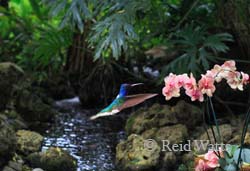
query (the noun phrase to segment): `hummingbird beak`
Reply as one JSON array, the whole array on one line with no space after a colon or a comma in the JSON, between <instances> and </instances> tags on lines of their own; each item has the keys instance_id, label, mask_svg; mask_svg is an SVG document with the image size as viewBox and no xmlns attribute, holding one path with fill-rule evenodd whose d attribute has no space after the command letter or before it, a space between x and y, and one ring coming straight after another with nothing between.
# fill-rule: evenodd
<instances>
[{"instance_id":1,"label":"hummingbird beak","mask_svg":"<svg viewBox=\"0 0 250 171\"><path fill-rule=\"evenodd\" d=\"M136 84L131 84L131 88L132 87L140 85L143 85L145 83L134 83Z\"/></svg>"}]
</instances>

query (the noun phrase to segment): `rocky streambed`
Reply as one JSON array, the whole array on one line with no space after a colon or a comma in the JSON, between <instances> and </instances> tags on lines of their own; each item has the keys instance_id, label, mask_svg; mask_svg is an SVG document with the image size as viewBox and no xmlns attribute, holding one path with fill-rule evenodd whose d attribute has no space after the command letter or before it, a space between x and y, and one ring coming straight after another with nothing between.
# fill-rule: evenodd
<instances>
[{"instance_id":1,"label":"rocky streambed","mask_svg":"<svg viewBox=\"0 0 250 171\"><path fill-rule=\"evenodd\" d=\"M85 110L80 106L80 102L78 98L74 98L72 99L64 100L56 102L55 106L61 113L57 115L55 123L46 132L43 145L43 151L45 151L50 147L54 146L59 147L67 151L76 159L77 159L78 167L77 171L118 171L115 166L115 148L121 139L125 138L124 132L122 126L122 121L118 122L115 120L111 120L108 118L101 119L96 121L90 121L89 117L97 112L97 110ZM115 122L119 124L115 124Z\"/></svg>"},{"instance_id":2,"label":"rocky streambed","mask_svg":"<svg viewBox=\"0 0 250 171\"><path fill-rule=\"evenodd\" d=\"M0 170L5 171L119 171L155 171L176 170L180 171L189 170L193 170L194 154L200 154L205 152L197 150L192 143L192 152L182 151L170 151L163 150L162 140L168 140L170 145L177 144L185 144L190 140L207 140L207 134L204 129L201 109L184 101L180 101L174 106L155 104L147 108L139 106L139 110L130 113L128 119L124 113L116 116L101 118L95 121L90 121L88 118L97 112L97 110L86 110L81 107L78 98L60 101L59 100L53 108L53 100L47 97L43 90L38 87L34 87L25 75L24 71L13 63L0 63ZM221 118L225 121L220 126L222 138L224 143L235 144L239 144L243 120L240 116L233 119L229 117ZM149 139L154 141L153 148L147 148L145 144ZM246 145L250 145L250 134L246 134ZM211 137L212 132L208 131Z\"/></svg>"}]
</instances>

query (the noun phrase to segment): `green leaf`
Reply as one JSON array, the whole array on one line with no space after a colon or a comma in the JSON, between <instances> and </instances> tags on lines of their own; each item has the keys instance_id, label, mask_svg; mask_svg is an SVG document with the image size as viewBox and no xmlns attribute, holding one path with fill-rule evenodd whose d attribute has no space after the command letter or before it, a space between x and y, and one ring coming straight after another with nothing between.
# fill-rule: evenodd
<instances>
[{"instance_id":1,"label":"green leaf","mask_svg":"<svg viewBox=\"0 0 250 171\"><path fill-rule=\"evenodd\" d=\"M233 156L235 152L239 147L239 145L228 145L230 144L226 145L226 151L229 155L230 157L234 157Z\"/></svg>"}]
</instances>

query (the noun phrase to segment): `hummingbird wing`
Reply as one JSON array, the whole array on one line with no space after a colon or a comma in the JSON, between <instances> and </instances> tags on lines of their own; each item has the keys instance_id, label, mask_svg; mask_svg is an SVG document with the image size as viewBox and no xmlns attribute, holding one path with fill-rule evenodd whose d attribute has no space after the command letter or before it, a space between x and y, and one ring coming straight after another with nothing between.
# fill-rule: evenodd
<instances>
[{"instance_id":1,"label":"hummingbird wing","mask_svg":"<svg viewBox=\"0 0 250 171\"><path fill-rule=\"evenodd\" d=\"M132 107L137 105L145 101L146 100L156 96L157 94L137 94L135 95L125 96L125 98L119 98L117 99L113 102L106 108L95 115L91 117L90 116L90 120L94 120L100 117L109 116L114 115L118 113L124 109Z\"/></svg>"},{"instance_id":2,"label":"hummingbird wing","mask_svg":"<svg viewBox=\"0 0 250 171\"><path fill-rule=\"evenodd\" d=\"M158 95L159 94L138 94L134 95L130 95L125 97L125 102L117 109L120 111L124 109L132 107L137 105L147 100L148 99L149 99Z\"/></svg>"}]
</instances>

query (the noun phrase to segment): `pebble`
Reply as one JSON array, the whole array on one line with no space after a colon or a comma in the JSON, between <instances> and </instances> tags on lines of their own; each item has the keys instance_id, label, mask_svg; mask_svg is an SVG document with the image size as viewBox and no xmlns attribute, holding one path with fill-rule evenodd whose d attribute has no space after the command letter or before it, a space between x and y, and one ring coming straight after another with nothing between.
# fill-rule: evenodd
<instances>
[{"instance_id":1,"label":"pebble","mask_svg":"<svg viewBox=\"0 0 250 171\"><path fill-rule=\"evenodd\" d=\"M40 168L36 168L31 171L44 171L44 170Z\"/></svg>"}]
</instances>

